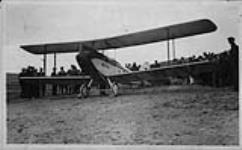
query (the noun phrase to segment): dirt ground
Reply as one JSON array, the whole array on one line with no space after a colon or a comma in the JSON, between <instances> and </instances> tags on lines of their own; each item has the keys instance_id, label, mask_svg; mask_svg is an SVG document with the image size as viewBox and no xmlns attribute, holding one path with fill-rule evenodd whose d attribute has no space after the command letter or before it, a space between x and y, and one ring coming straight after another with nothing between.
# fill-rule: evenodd
<instances>
[{"instance_id":1,"label":"dirt ground","mask_svg":"<svg viewBox=\"0 0 242 150\"><path fill-rule=\"evenodd\" d=\"M78 144L96 144L129 145L138 145L142 144L151 145L238 145L239 135L239 126L238 93L234 92L230 88L218 89L209 87L195 86L163 86L163 87L129 90L123 90L120 96L116 97L109 96L103 97L95 95L85 99L78 99L73 96L64 97L27 100L22 100L7 105L7 143L27 143Z\"/></svg>"}]
</instances>

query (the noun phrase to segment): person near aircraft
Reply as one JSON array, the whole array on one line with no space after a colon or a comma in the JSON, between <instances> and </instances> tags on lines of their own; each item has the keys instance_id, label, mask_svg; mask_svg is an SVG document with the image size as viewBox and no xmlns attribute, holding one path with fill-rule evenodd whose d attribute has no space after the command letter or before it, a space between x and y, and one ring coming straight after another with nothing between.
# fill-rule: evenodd
<instances>
[{"instance_id":1,"label":"person near aircraft","mask_svg":"<svg viewBox=\"0 0 242 150\"><path fill-rule=\"evenodd\" d=\"M125 67L130 70L131 70L131 65L132 64L128 63L124 65L126 66Z\"/></svg>"},{"instance_id":2,"label":"person near aircraft","mask_svg":"<svg viewBox=\"0 0 242 150\"><path fill-rule=\"evenodd\" d=\"M52 95L57 95L57 84L52 84ZM56 69L57 68L53 67L51 75L53 77L57 75L56 73Z\"/></svg>"},{"instance_id":3,"label":"person near aircraft","mask_svg":"<svg viewBox=\"0 0 242 150\"><path fill-rule=\"evenodd\" d=\"M37 76L44 76L45 75L43 71L43 68L41 66L39 69L39 73L38 71Z\"/></svg>"},{"instance_id":4,"label":"person near aircraft","mask_svg":"<svg viewBox=\"0 0 242 150\"><path fill-rule=\"evenodd\" d=\"M228 43L229 43L231 48L230 49L230 66L232 67L230 67L232 75L232 81L234 88L234 90L238 91L239 86L238 85L239 80L238 71L239 67L238 69L239 62L238 60L239 54L239 47L235 42L235 38L233 37L228 37Z\"/></svg>"},{"instance_id":5,"label":"person near aircraft","mask_svg":"<svg viewBox=\"0 0 242 150\"><path fill-rule=\"evenodd\" d=\"M139 70L141 66L136 64L136 62L133 62L133 64L131 68L131 71L139 71Z\"/></svg>"},{"instance_id":6,"label":"person near aircraft","mask_svg":"<svg viewBox=\"0 0 242 150\"><path fill-rule=\"evenodd\" d=\"M37 91L38 93L37 89L38 84L36 87L36 84L32 83L29 83L31 84L28 84L28 98L32 98L37 97ZM27 76L37 76L37 69L33 66L28 66L27 71Z\"/></svg>"},{"instance_id":7,"label":"person near aircraft","mask_svg":"<svg viewBox=\"0 0 242 150\"><path fill-rule=\"evenodd\" d=\"M154 62L155 63L150 66L152 68L159 68L160 66L160 65L156 59Z\"/></svg>"},{"instance_id":8,"label":"person near aircraft","mask_svg":"<svg viewBox=\"0 0 242 150\"><path fill-rule=\"evenodd\" d=\"M67 90L67 86L62 84L59 85L60 89L60 93L62 94L66 94ZM67 74L65 71L63 66L61 66L60 69L59 73L58 71L58 76L66 76Z\"/></svg>"},{"instance_id":9,"label":"person near aircraft","mask_svg":"<svg viewBox=\"0 0 242 150\"><path fill-rule=\"evenodd\" d=\"M39 97L40 95L44 96L46 87L44 86L46 85L35 85L35 97ZM43 69L44 68L40 67L38 73L37 71L37 76L45 76L45 72L44 74Z\"/></svg>"},{"instance_id":10,"label":"person near aircraft","mask_svg":"<svg viewBox=\"0 0 242 150\"><path fill-rule=\"evenodd\" d=\"M28 85L20 79L19 81L21 89L21 91L20 95L22 98L26 98L28 94L28 90L27 92L28 86L27 88ZM19 74L19 79L21 77L25 77L27 74L27 69L26 68L22 68L21 72Z\"/></svg>"},{"instance_id":11,"label":"person near aircraft","mask_svg":"<svg viewBox=\"0 0 242 150\"><path fill-rule=\"evenodd\" d=\"M80 72L75 65L71 65L71 68L67 71L67 75L72 76L76 76L80 75ZM78 87L75 85L69 85L68 84L67 89L68 94L72 94L78 91L79 85Z\"/></svg>"}]
</instances>

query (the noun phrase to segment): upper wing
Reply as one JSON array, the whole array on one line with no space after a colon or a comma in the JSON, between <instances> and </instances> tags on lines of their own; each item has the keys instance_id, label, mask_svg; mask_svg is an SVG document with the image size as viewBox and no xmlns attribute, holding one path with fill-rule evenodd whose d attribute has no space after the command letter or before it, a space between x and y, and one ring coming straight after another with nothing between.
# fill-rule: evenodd
<instances>
[{"instance_id":1,"label":"upper wing","mask_svg":"<svg viewBox=\"0 0 242 150\"><path fill-rule=\"evenodd\" d=\"M206 61L202 61L204 62L196 62L183 64L177 65L167 66L159 68L147 70L148 71L136 71L129 73L121 74L110 76L110 79L119 83L124 83L124 84L136 81L151 81L167 79L169 77L188 77L189 74L195 76L205 72L211 72L214 70L214 66L212 62Z\"/></svg>"},{"instance_id":2,"label":"upper wing","mask_svg":"<svg viewBox=\"0 0 242 150\"><path fill-rule=\"evenodd\" d=\"M198 20L179 24L163 27L144 31L140 32L127 34L125 35L108 38L100 39L85 41L70 42L62 43L42 44L36 45L24 45L20 47L32 53L36 54L53 53L78 52L81 46L86 47L93 50L106 50L115 48L119 48L137 45L147 44L149 43L162 41L170 39L182 38L184 37L191 36L199 34L208 33L216 30L217 28L215 24L211 21L207 19L201 19L203 20Z\"/></svg>"}]
</instances>

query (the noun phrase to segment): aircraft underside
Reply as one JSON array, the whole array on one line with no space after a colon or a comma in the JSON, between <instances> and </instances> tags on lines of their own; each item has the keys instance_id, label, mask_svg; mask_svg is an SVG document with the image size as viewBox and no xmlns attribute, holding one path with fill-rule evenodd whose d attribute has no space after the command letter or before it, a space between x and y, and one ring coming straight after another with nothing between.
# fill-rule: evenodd
<instances>
[{"instance_id":1,"label":"aircraft underside","mask_svg":"<svg viewBox=\"0 0 242 150\"><path fill-rule=\"evenodd\" d=\"M117 95L118 91L118 87L116 82L115 81L111 81L109 77L107 76L128 72L128 70L122 67L119 63L114 60L113 60L102 54L95 51L96 52L87 52L79 53L76 57L76 59L80 67L84 73L88 74L91 78L89 82L83 84L80 88L80 93L78 97L84 97L84 98L88 96L92 85L94 82L98 83L99 88L101 92L100 92L102 95L102 91L107 88L111 88L115 96Z\"/></svg>"}]
</instances>

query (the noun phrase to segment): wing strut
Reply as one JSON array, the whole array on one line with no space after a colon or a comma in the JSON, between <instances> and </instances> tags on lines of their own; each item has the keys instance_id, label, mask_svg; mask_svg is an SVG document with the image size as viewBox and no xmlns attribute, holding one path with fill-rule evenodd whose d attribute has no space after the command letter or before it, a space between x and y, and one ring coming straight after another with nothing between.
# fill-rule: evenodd
<instances>
[{"instance_id":1,"label":"wing strut","mask_svg":"<svg viewBox=\"0 0 242 150\"><path fill-rule=\"evenodd\" d=\"M171 49L172 47L173 53L173 59L175 59L175 39L170 37L170 32L168 28L167 31L167 63L169 64L171 59L170 58L171 53L170 52L170 47ZM171 47L170 46L170 40L171 42Z\"/></svg>"},{"instance_id":2,"label":"wing strut","mask_svg":"<svg viewBox=\"0 0 242 150\"><path fill-rule=\"evenodd\" d=\"M44 76L46 76L47 69L46 65L47 61L47 59L46 46L44 46L45 51L43 55L43 64Z\"/></svg>"},{"instance_id":3,"label":"wing strut","mask_svg":"<svg viewBox=\"0 0 242 150\"><path fill-rule=\"evenodd\" d=\"M173 54L173 58L174 60L176 56L175 55L175 39L172 39L172 44Z\"/></svg>"},{"instance_id":4,"label":"wing strut","mask_svg":"<svg viewBox=\"0 0 242 150\"><path fill-rule=\"evenodd\" d=\"M170 32L168 27L167 32L167 61L169 65L170 62Z\"/></svg>"},{"instance_id":5,"label":"wing strut","mask_svg":"<svg viewBox=\"0 0 242 150\"><path fill-rule=\"evenodd\" d=\"M167 61L169 65L170 59L170 40L167 40Z\"/></svg>"},{"instance_id":6,"label":"wing strut","mask_svg":"<svg viewBox=\"0 0 242 150\"><path fill-rule=\"evenodd\" d=\"M53 69L54 72L52 73L56 74L57 73L56 70L57 70L56 65L56 53L54 53L54 69L53 67L54 71Z\"/></svg>"}]
</instances>

